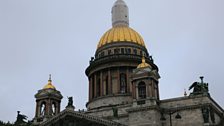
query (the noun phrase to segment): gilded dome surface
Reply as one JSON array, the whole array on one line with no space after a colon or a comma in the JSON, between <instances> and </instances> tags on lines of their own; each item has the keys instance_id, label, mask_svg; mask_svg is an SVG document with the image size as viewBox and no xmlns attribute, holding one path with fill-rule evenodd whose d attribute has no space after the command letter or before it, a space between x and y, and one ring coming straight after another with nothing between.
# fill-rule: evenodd
<instances>
[{"instance_id":1,"label":"gilded dome surface","mask_svg":"<svg viewBox=\"0 0 224 126\"><path fill-rule=\"evenodd\" d=\"M43 89L56 89L54 85L52 84L51 75L49 75L49 79L47 84L45 85Z\"/></svg>"},{"instance_id":2,"label":"gilded dome surface","mask_svg":"<svg viewBox=\"0 0 224 126\"><path fill-rule=\"evenodd\" d=\"M46 84L43 89L56 89L54 85L50 82L49 84L48 82L47 86Z\"/></svg>"},{"instance_id":3,"label":"gilded dome surface","mask_svg":"<svg viewBox=\"0 0 224 126\"><path fill-rule=\"evenodd\" d=\"M137 68L143 68L150 67L151 69L151 67L147 62L146 64L145 57L142 57L142 63L137 66Z\"/></svg>"},{"instance_id":4,"label":"gilded dome surface","mask_svg":"<svg viewBox=\"0 0 224 126\"><path fill-rule=\"evenodd\" d=\"M129 27L123 26L116 26L118 27L114 27L107 31L101 38L99 43L98 44L97 48L99 48L105 45L110 43L123 42L128 42L137 44L145 47L144 41L140 35L136 31Z\"/></svg>"}]
</instances>

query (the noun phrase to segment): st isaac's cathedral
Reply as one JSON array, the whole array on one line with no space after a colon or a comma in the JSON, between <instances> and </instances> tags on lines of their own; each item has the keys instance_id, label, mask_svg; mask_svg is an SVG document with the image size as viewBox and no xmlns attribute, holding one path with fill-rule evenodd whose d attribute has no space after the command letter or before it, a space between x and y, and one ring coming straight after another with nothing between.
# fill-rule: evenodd
<instances>
[{"instance_id":1,"label":"st isaac's cathedral","mask_svg":"<svg viewBox=\"0 0 224 126\"><path fill-rule=\"evenodd\" d=\"M75 111L72 97L69 98L68 105L64 110L60 110L60 102L63 97L60 92L53 86L51 78L49 79L48 83L43 89L39 90L35 96L36 100L36 112L32 124L39 126L173 126L224 126L224 110L213 100L208 91L208 84L203 81L203 77L200 77L201 81L193 83L190 87L191 91L190 95L184 94L186 96L161 100L159 94L159 81L160 77L159 73L159 69L153 60L148 51L140 34L133 29L129 27L129 18L128 7L123 0L117 0L112 7L112 28L107 31L101 38L98 44L94 57L92 57L85 72L89 81L89 98L86 105L87 109L86 111Z\"/></svg>"}]
</instances>

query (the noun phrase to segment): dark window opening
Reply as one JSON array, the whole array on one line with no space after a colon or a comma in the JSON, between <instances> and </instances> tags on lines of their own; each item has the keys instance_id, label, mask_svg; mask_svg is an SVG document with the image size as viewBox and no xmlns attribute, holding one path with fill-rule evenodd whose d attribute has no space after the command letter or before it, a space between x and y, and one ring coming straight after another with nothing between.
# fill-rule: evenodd
<instances>
[{"instance_id":1,"label":"dark window opening","mask_svg":"<svg viewBox=\"0 0 224 126\"><path fill-rule=\"evenodd\" d=\"M130 48L126 48L125 50L126 54L131 54L131 49Z\"/></svg>"},{"instance_id":2,"label":"dark window opening","mask_svg":"<svg viewBox=\"0 0 224 126\"><path fill-rule=\"evenodd\" d=\"M127 81L126 74L122 73L120 75L120 92L122 93L126 93L127 91Z\"/></svg>"},{"instance_id":3,"label":"dark window opening","mask_svg":"<svg viewBox=\"0 0 224 126\"><path fill-rule=\"evenodd\" d=\"M97 81L97 96L100 96L100 92L101 88L100 83L100 78L98 78Z\"/></svg>"},{"instance_id":4,"label":"dark window opening","mask_svg":"<svg viewBox=\"0 0 224 126\"><path fill-rule=\"evenodd\" d=\"M106 85L106 90L105 94L108 95L109 93L109 87L108 80L108 76L106 76L106 83L105 87Z\"/></svg>"},{"instance_id":5,"label":"dark window opening","mask_svg":"<svg viewBox=\"0 0 224 126\"><path fill-rule=\"evenodd\" d=\"M120 53L120 49L119 48L115 48L117 49L114 49L114 54L119 54Z\"/></svg>"},{"instance_id":6,"label":"dark window opening","mask_svg":"<svg viewBox=\"0 0 224 126\"><path fill-rule=\"evenodd\" d=\"M124 48L121 48L121 54L124 54Z\"/></svg>"},{"instance_id":7,"label":"dark window opening","mask_svg":"<svg viewBox=\"0 0 224 126\"><path fill-rule=\"evenodd\" d=\"M111 50L108 50L108 55L111 55L112 54Z\"/></svg>"},{"instance_id":8,"label":"dark window opening","mask_svg":"<svg viewBox=\"0 0 224 126\"><path fill-rule=\"evenodd\" d=\"M137 55L137 50L135 48L133 51L134 55Z\"/></svg>"},{"instance_id":9,"label":"dark window opening","mask_svg":"<svg viewBox=\"0 0 224 126\"><path fill-rule=\"evenodd\" d=\"M141 51L140 50L140 55L143 56L143 52Z\"/></svg>"},{"instance_id":10,"label":"dark window opening","mask_svg":"<svg viewBox=\"0 0 224 126\"><path fill-rule=\"evenodd\" d=\"M93 76L92 81L92 98L96 97L95 96L95 78Z\"/></svg>"},{"instance_id":11,"label":"dark window opening","mask_svg":"<svg viewBox=\"0 0 224 126\"><path fill-rule=\"evenodd\" d=\"M102 58L104 56L104 52L102 52L101 55Z\"/></svg>"},{"instance_id":12,"label":"dark window opening","mask_svg":"<svg viewBox=\"0 0 224 126\"><path fill-rule=\"evenodd\" d=\"M146 86L144 82L140 82L138 86L138 95L140 99L145 99L146 97Z\"/></svg>"}]
</instances>

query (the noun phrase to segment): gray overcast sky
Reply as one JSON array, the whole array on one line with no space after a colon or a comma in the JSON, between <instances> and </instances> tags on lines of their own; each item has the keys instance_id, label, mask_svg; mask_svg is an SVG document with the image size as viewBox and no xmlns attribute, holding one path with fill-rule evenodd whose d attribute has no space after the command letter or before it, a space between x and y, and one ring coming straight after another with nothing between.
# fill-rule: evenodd
<instances>
[{"instance_id":1,"label":"gray overcast sky","mask_svg":"<svg viewBox=\"0 0 224 126\"><path fill-rule=\"evenodd\" d=\"M93 56L98 42L100 38L111 26L111 8L115 0L0 0L0 105L0 120L7 121L16 121L16 111L19 110L28 116L30 121L34 117L35 111L35 103L34 94L46 84L48 79L48 74L52 74L53 83L56 87L63 94L62 109L67 105L67 96L73 96L76 108L83 109L88 98L88 82L84 72L89 62L90 57ZM224 108L223 92L224 58L224 15L223 0L125 0L129 7L130 17L130 26L140 33L144 39L149 52L154 58L155 62L160 69L160 97L163 99L183 96L184 88L188 88L194 81L199 81L199 76L205 76L205 81L209 83L210 92L212 97Z\"/></svg>"}]
</instances>

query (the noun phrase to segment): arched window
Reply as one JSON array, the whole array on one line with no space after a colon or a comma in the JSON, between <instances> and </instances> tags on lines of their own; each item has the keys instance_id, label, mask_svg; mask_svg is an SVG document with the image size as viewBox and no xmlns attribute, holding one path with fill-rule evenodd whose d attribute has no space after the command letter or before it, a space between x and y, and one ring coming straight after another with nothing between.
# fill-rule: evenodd
<instances>
[{"instance_id":1,"label":"arched window","mask_svg":"<svg viewBox=\"0 0 224 126\"><path fill-rule=\"evenodd\" d=\"M97 93L96 91L98 97L99 95L100 97L100 92L101 88L100 83L101 79L99 77L97 80L97 86L96 84L97 88Z\"/></svg>"},{"instance_id":2,"label":"arched window","mask_svg":"<svg viewBox=\"0 0 224 126\"><path fill-rule=\"evenodd\" d=\"M54 101L52 104L52 115L55 115L56 113L56 103Z\"/></svg>"},{"instance_id":3,"label":"arched window","mask_svg":"<svg viewBox=\"0 0 224 126\"><path fill-rule=\"evenodd\" d=\"M95 79L96 78L92 77L92 98L96 97L95 96Z\"/></svg>"},{"instance_id":4,"label":"arched window","mask_svg":"<svg viewBox=\"0 0 224 126\"><path fill-rule=\"evenodd\" d=\"M126 93L127 91L127 81L126 74L122 73L120 75L120 92L122 93Z\"/></svg>"},{"instance_id":5,"label":"arched window","mask_svg":"<svg viewBox=\"0 0 224 126\"><path fill-rule=\"evenodd\" d=\"M138 96L141 100L142 99L146 98L146 86L144 82L140 82L138 85Z\"/></svg>"},{"instance_id":6,"label":"arched window","mask_svg":"<svg viewBox=\"0 0 224 126\"><path fill-rule=\"evenodd\" d=\"M42 102L41 104L40 111L40 115L43 116L47 113L45 113L46 111L46 102Z\"/></svg>"},{"instance_id":7,"label":"arched window","mask_svg":"<svg viewBox=\"0 0 224 126\"><path fill-rule=\"evenodd\" d=\"M108 76L106 76L106 81L105 82L106 84L105 85L106 89L105 94L108 95L109 93L109 87L108 80Z\"/></svg>"}]
</instances>

